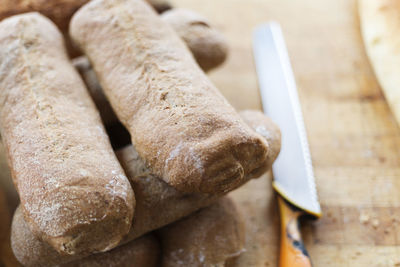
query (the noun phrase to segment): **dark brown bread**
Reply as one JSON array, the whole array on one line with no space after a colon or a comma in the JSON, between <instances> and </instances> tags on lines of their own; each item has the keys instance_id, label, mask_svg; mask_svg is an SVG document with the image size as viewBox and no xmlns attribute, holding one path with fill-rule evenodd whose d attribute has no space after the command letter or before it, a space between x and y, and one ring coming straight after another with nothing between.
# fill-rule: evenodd
<instances>
[{"instance_id":1,"label":"dark brown bread","mask_svg":"<svg viewBox=\"0 0 400 267\"><path fill-rule=\"evenodd\" d=\"M244 252L245 238L245 230L242 218L233 201L227 197L223 197L214 204L199 211L179 221L165 227L158 231L160 235L163 250L161 267L184 267L189 266L193 267L214 266L226 266L242 253Z\"/></svg>"},{"instance_id":2,"label":"dark brown bread","mask_svg":"<svg viewBox=\"0 0 400 267\"><path fill-rule=\"evenodd\" d=\"M27 13L3 20L0 24L0 124L1 135L4 143L13 180L19 194L24 215L30 228L34 234L47 242L61 253L82 255L96 251L108 250L117 245L130 228L133 215L134 201L133 191L112 149L96 109L79 75L68 60L61 33L51 21L38 13Z\"/></svg>"},{"instance_id":3,"label":"dark brown bread","mask_svg":"<svg viewBox=\"0 0 400 267\"><path fill-rule=\"evenodd\" d=\"M217 67L223 63L227 57L228 51L227 44L221 33L211 26L207 19L192 11L184 9L173 9L162 14L161 18L166 22L170 24L186 44L191 51L197 62L204 71L208 71ZM73 63L81 75L99 111L105 125L109 126L115 124L118 120L98 81L95 73L87 57L81 56L73 60Z\"/></svg>"},{"instance_id":4,"label":"dark brown bread","mask_svg":"<svg viewBox=\"0 0 400 267\"><path fill-rule=\"evenodd\" d=\"M230 198L224 197L212 205L192 214L185 218L169 225L157 231L162 242L162 260L161 265L157 265L159 258L159 249L158 242L153 235L149 234L114 249L108 252L93 255L78 261L63 265L63 267L97 267L104 266L111 267L124 266L129 267L133 266L144 267L160 266L167 267L226 266L241 254L244 250L245 236L243 220L234 203Z\"/></svg>"},{"instance_id":5,"label":"dark brown bread","mask_svg":"<svg viewBox=\"0 0 400 267\"><path fill-rule=\"evenodd\" d=\"M268 150L268 144L262 137L248 127L199 67L183 42L169 25L163 22L155 12L143 0L93 0L77 11L71 21L70 35L89 58L104 91L119 119L130 132L133 144L141 156L156 174L178 190L185 192L219 193L229 191L243 184L247 177L266 164Z\"/></svg>"},{"instance_id":6,"label":"dark brown bread","mask_svg":"<svg viewBox=\"0 0 400 267\"><path fill-rule=\"evenodd\" d=\"M219 195L197 194L188 194L182 193L170 186L161 179L152 174L133 147L129 146L117 152L117 155L135 191L135 195L137 200L134 219L131 230L128 236L124 239L122 243L128 242L146 233L159 228L182 218L205 206L209 205L219 198ZM60 255L45 243L36 238L32 234L23 222L15 215L13 220L12 231L12 240L13 250L19 261L27 266L49 266L69 262L80 258L79 256L67 255L64 256ZM280 138L274 139L279 136L279 130L276 125L269 120L264 119L261 112L257 111L246 111L243 116L244 121L250 121L254 115L260 119L258 123L253 120L252 125L265 128L265 132L269 133L267 139L273 149L268 155L268 162L272 162L277 157L280 147Z\"/></svg>"},{"instance_id":7,"label":"dark brown bread","mask_svg":"<svg viewBox=\"0 0 400 267\"><path fill-rule=\"evenodd\" d=\"M223 63L226 59L228 54L228 45L222 34L214 28L208 20L196 12L187 9L179 8L174 8L162 14L161 18L171 26L184 41L192 53L197 62L204 71L208 71L217 67Z\"/></svg>"}]
</instances>

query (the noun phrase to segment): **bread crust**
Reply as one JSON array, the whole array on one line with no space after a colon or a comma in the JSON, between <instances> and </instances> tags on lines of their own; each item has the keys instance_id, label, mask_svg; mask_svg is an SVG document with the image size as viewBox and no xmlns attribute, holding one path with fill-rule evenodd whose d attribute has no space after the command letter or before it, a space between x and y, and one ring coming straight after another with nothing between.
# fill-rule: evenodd
<instances>
[{"instance_id":1,"label":"bread crust","mask_svg":"<svg viewBox=\"0 0 400 267\"><path fill-rule=\"evenodd\" d=\"M183 219L169 225L156 232L162 243L163 253L159 255L159 247L158 242L151 233L124 245L116 248L108 252L93 255L77 261L63 265L61 267L87 267L108 266L112 267L129 266L149 267L156 266L170 267L189 266L193 267L212 266L230 266L240 254L244 253L245 235L245 230L242 216L231 198L227 197L223 197L213 204L198 211ZM158 264L158 256L163 256Z\"/></svg>"},{"instance_id":2,"label":"bread crust","mask_svg":"<svg viewBox=\"0 0 400 267\"><path fill-rule=\"evenodd\" d=\"M24 215L30 228L36 236L44 240L61 253L74 254L82 254L107 250L117 245L130 228L135 203L132 189L111 147L98 113L79 76L68 59L61 34L50 20L37 13L27 13L3 20L0 24L0 108L0 128L13 180L19 194Z\"/></svg>"},{"instance_id":3,"label":"bread crust","mask_svg":"<svg viewBox=\"0 0 400 267\"><path fill-rule=\"evenodd\" d=\"M258 133L265 138L269 145L269 152L267 158L266 164L260 167L257 171L253 172L253 177L257 178L266 172L272 165L278 156L281 148L281 133L279 127L267 116L262 112L258 110L244 110L239 112L240 115L247 124L254 130Z\"/></svg>"},{"instance_id":4,"label":"bread crust","mask_svg":"<svg viewBox=\"0 0 400 267\"><path fill-rule=\"evenodd\" d=\"M22 13L33 12L38 12L49 18L57 25L64 35L66 42L67 49L71 58L76 57L82 54L70 41L68 33L69 22L73 14L83 5L90 0L2 0L0 6L0 21L8 17ZM169 2L165 0L146 0L160 13L172 8Z\"/></svg>"},{"instance_id":5,"label":"bread crust","mask_svg":"<svg viewBox=\"0 0 400 267\"><path fill-rule=\"evenodd\" d=\"M133 221L131 230L121 243L124 244L144 234L164 226L188 215L203 207L207 206L216 201L222 195L214 194L188 194L180 192L170 186L163 180L152 174L133 146L129 146L116 152L117 155L134 189L137 202L135 212L135 217ZM82 258L82 257L71 255L60 255L45 243L33 236L24 223L14 217L12 227L12 234L11 238L14 252L20 262L27 266L48 266L65 263ZM257 122L252 118L252 125L265 128L265 132L274 132L279 131L276 125L264 117L258 116L253 116L261 119ZM280 139L273 139L278 135L274 134L267 135L272 148L280 148ZM279 150L271 150L268 156L271 160L276 158L279 152ZM252 112L246 111L246 115L242 117L247 121L253 117ZM263 114L258 111L252 111L259 114Z\"/></svg>"},{"instance_id":6,"label":"bread crust","mask_svg":"<svg viewBox=\"0 0 400 267\"><path fill-rule=\"evenodd\" d=\"M171 26L183 40L193 54L194 57L201 68L206 72L219 66L226 60L228 53L228 46L226 41L222 34L214 28L206 18L196 12L182 8L175 8L164 12L160 17Z\"/></svg>"},{"instance_id":7,"label":"bread crust","mask_svg":"<svg viewBox=\"0 0 400 267\"><path fill-rule=\"evenodd\" d=\"M161 267L182 267L189 266L193 267L212 266L226 266L242 253L244 252L245 238L245 231L243 219L234 202L228 197L223 197L214 204L199 211L179 221L165 227L159 231L163 251Z\"/></svg>"},{"instance_id":8,"label":"bread crust","mask_svg":"<svg viewBox=\"0 0 400 267\"><path fill-rule=\"evenodd\" d=\"M246 177L266 162L268 151L268 144L261 136L250 129L197 65L188 49L170 26L166 25L146 3L140 0L117 0L113 1L95 0L82 7L71 20L70 34L73 39L89 58L104 91L118 117L131 134L132 142L141 156L151 168L155 174L180 191L209 193L224 192L236 188L245 182Z\"/></svg>"},{"instance_id":9,"label":"bread crust","mask_svg":"<svg viewBox=\"0 0 400 267\"><path fill-rule=\"evenodd\" d=\"M160 250L159 240L151 233L118 247L110 251L98 254L94 254L83 259L60 266L62 267L105 267L103 266L112 267L155 267L159 266Z\"/></svg>"}]
</instances>

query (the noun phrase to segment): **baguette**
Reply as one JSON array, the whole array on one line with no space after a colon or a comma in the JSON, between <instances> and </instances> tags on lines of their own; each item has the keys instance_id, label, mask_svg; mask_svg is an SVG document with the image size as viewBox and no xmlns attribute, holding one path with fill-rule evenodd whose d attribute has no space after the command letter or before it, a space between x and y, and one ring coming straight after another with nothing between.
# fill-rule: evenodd
<instances>
[{"instance_id":1,"label":"baguette","mask_svg":"<svg viewBox=\"0 0 400 267\"><path fill-rule=\"evenodd\" d=\"M227 44L221 33L211 26L207 20L195 12L184 9L173 9L162 14L161 17L165 22L170 24L186 44L191 51L197 62L204 71L208 71L217 67L223 63L227 57L228 51ZM91 65L87 57L82 56L74 59L73 63L81 75L99 111L105 125L109 126L119 122L99 83Z\"/></svg>"},{"instance_id":2,"label":"baguette","mask_svg":"<svg viewBox=\"0 0 400 267\"><path fill-rule=\"evenodd\" d=\"M70 26L70 34L73 39L89 58L104 91L120 121L130 132L133 145L155 174L172 186L183 192L221 193L229 191L243 184L247 178L267 163L268 144L261 136L249 128L198 66L187 48L171 27L164 23L150 7L141 0L94 0L84 6L73 16Z\"/></svg>"},{"instance_id":3,"label":"baguette","mask_svg":"<svg viewBox=\"0 0 400 267\"><path fill-rule=\"evenodd\" d=\"M113 249L109 251L98 254L94 254L82 259L59 265L61 267L88 267L105 266L109 267L132 266L132 262L136 266L140 267L144 266L148 267L157 266L160 250L158 242L152 234L148 234L131 242ZM53 266L57 263L32 262L31 258L27 257L29 253L33 254L39 251L46 251L50 254L44 254L40 257L51 257L55 258L64 256L58 254L54 249L47 244L38 240L29 230L29 228L24 219L21 207L18 207L14 214L13 220L13 224L19 224L19 231L27 231L19 235L14 235L12 242L13 247L21 245L24 251L30 251L26 254L18 254L19 250L14 250L15 255L24 266L42 266L44 267ZM15 237L19 238L20 237L24 239L15 239Z\"/></svg>"},{"instance_id":4,"label":"baguette","mask_svg":"<svg viewBox=\"0 0 400 267\"><path fill-rule=\"evenodd\" d=\"M47 242L62 254L84 254L113 248L129 231L133 215L134 198L132 189L112 149L98 114L79 75L68 60L61 34L50 20L37 13L28 13L3 20L0 24L0 104L0 131L6 150L13 180L19 194L24 215L28 225L34 234Z\"/></svg>"},{"instance_id":5,"label":"baguette","mask_svg":"<svg viewBox=\"0 0 400 267\"><path fill-rule=\"evenodd\" d=\"M137 203L136 202L135 216L130 233L124 239L121 243L124 244L149 232L164 226L188 215L203 207L207 206L216 201L219 197L218 195L200 194L186 194L178 191L156 176L152 174L138 154L132 145L125 148L117 151L117 155L135 191ZM12 226L12 233L11 237L13 250L18 260L25 266L50 266L58 264L66 263L83 258L78 255L61 255L45 243L34 236L29 230L23 222L14 215ZM268 157L268 162L273 162L279 153L280 145L280 137L279 130L275 124L263 119L256 123L253 120L253 125L260 127L264 126L267 140L275 150L270 150ZM247 112L243 113L244 121L251 121L251 116L260 111Z\"/></svg>"},{"instance_id":6,"label":"baguette","mask_svg":"<svg viewBox=\"0 0 400 267\"><path fill-rule=\"evenodd\" d=\"M213 27L208 20L199 14L193 11L181 8L174 8L162 14L161 18L170 25L183 40L191 51L199 66L205 71L209 71L221 65L226 59L228 52L228 48L227 43L222 34Z\"/></svg>"},{"instance_id":7,"label":"baguette","mask_svg":"<svg viewBox=\"0 0 400 267\"><path fill-rule=\"evenodd\" d=\"M163 228L157 232L162 242L163 251L161 264L157 265L158 261L159 249L157 240L150 234L146 235L127 244L116 248L108 252L93 255L77 261L63 265L62 267L78 267L83 266L87 267L104 266L142 266L146 267L157 266L169 267L190 266L194 267L199 266L227 266L235 260L244 250L245 237L243 220L234 203L229 197L223 197L215 203L181 220L171 224Z\"/></svg>"},{"instance_id":8,"label":"baguette","mask_svg":"<svg viewBox=\"0 0 400 267\"><path fill-rule=\"evenodd\" d=\"M245 234L244 223L241 216L234 203L230 198L224 197L214 204L195 213L186 218L165 227L158 231L160 237L163 250L161 267L170 267L189 266L193 267L212 266L229 266L240 254L244 252L245 238Z\"/></svg>"}]
</instances>

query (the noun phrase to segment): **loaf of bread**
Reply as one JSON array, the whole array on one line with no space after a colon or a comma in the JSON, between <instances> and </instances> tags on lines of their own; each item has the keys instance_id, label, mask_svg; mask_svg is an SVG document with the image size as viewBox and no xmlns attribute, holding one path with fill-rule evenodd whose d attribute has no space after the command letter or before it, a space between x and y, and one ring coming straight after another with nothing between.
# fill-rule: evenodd
<instances>
[{"instance_id":1,"label":"loaf of bread","mask_svg":"<svg viewBox=\"0 0 400 267\"><path fill-rule=\"evenodd\" d=\"M221 193L236 188L245 182L245 178L266 164L268 149L267 142L242 121L240 117L198 66L186 46L170 26L163 22L155 12L143 0L94 0L82 7L72 18L70 28L71 37L88 56L104 91L119 119L130 132L133 144L141 156L156 175L163 178L167 183L183 192Z\"/></svg>"},{"instance_id":2,"label":"loaf of bread","mask_svg":"<svg viewBox=\"0 0 400 267\"><path fill-rule=\"evenodd\" d=\"M205 72L217 67L224 62L227 56L228 52L227 44L221 33L211 26L208 20L195 12L185 9L172 9L164 13L160 16L165 22L170 24L182 39L191 51L197 62ZM100 85L89 61L85 56L74 58L73 63L81 75L100 113L102 119L105 125L114 125L118 120Z\"/></svg>"},{"instance_id":3,"label":"loaf of bread","mask_svg":"<svg viewBox=\"0 0 400 267\"><path fill-rule=\"evenodd\" d=\"M193 55L197 62L204 71L208 71L222 64L226 59L228 52L228 48L227 43L222 34L213 27L208 20L199 14L193 11L181 8L174 8L162 14L161 18L171 26L184 41L193 54Z\"/></svg>"},{"instance_id":4,"label":"loaf of bread","mask_svg":"<svg viewBox=\"0 0 400 267\"><path fill-rule=\"evenodd\" d=\"M79 260L60 265L63 267L93 267L102 266L113 267L111 266L119 267L121 266L156 267L160 256L160 250L158 241L152 234L148 234L135 240L106 252L95 254ZM42 261L32 262L30 257L26 257L30 254L19 254L18 252L22 251L29 252L33 254L39 251L45 251L49 254L42 254L41 257L53 257L53 259L64 256L58 254L54 249L47 244L38 240L29 230L28 226L25 221L23 216L22 209L18 206L13 218L13 224L19 224L18 231L26 231L26 233L20 233L17 235L13 235L12 243L15 255L24 266L46 267L58 265L55 261L51 262L46 262ZM20 245L21 249L14 249Z\"/></svg>"},{"instance_id":5,"label":"loaf of bread","mask_svg":"<svg viewBox=\"0 0 400 267\"><path fill-rule=\"evenodd\" d=\"M125 245L115 248L111 251L99 254L95 254L84 259L63 265L63 267L76 267L83 266L87 267L104 266L129 266L148 267L157 266L170 267L189 266L193 267L200 266L229 266L244 250L245 237L243 220L234 203L230 198L224 197L213 204L181 220L171 224L157 231L162 243L162 262L158 264L159 254L158 242L152 234L148 234Z\"/></svg>"},{"instance_id":6,"label":"loaf of bread","mask_svg":"<svg viewBox=\"0 0 400 267\"><path fill-rule=\"evenodd\" d=\"M188 215L195 211L212 203L220 197L218 195L198 194L186 194L178 191L156 176L152 174L138 154L132 145L121 150L117 151L117 155L134 189L137 202L135 212L135 217L133 221L131 231L121 243L126 243L146 233L164 226ZM14 216L12 227L12 240L13 250L18 259L23 265L30 266L49 266L68 262L82 258L80 255L61 255L45 243L34 236L23 222ZM262 118L258 123L252 122L259 127L264 127L267 140L275 150L270 150L268 157L268 162L272 162L277 157L280 147L280 139L279 130L275 124ZM242 114L245 121L250 121L252 116L258 111L248 111Z\"/></svg>"},{"instance_id":7,"label":"loaf of bread","mask_svg":"<svg viewBox=\"0 0 400 267\"><path fill-rule=\"evenodd\" d=\"M162 267L184 267L189 266L193 267L214 266L229 266L240 254L244 252L245 238L245 230L242 218L233 201L229 197L224 197L214 204L199 211L179 221L165 227L158 231L160 236L163 251L162 256Z\"/></svg>"},{"instance_id":8,"label":"loaf of bread","mask_svg":"<svg viewBox=\"0 0 400 267\"><path fill-rule=\"evenodd\" d=\"M132 189L113 151L101 122L100 117L80 77L68 59L61 34L50 20L37 13L27 13L3 20L0 24L0 126L1 134L6 150L13 179L19 194L24 215L30 228L36 236L44 240L61 253L70 254L86 254L110 249L117 245L130 229L135 201Z\"/></svg>"}]
</instances>

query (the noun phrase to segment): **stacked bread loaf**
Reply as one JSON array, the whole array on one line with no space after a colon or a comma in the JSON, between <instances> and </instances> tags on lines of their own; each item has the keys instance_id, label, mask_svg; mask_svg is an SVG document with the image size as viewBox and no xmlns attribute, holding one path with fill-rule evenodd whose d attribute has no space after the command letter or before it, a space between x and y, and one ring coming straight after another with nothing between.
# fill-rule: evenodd
<instances>
[{"instance_id":1,"label":"stacked bread loaf","mask_svg":"<svg viewBox=\"0 0 400 267\"><path fill-rule=\"evenodd\" d=\"M21 203L14 215L11 239L13 251L19 261L26 266L51 266L55 265L76 266L166 266L218 266L231 263L243 250L244 240L243 225L232 201L222 196L267 171L279 153L280 145L280 130L263 114L256 111L236 112L204 73L225 61L227 51L225 41L204 18L186 10L173 9L160 16L144 0L92 0L75 13L69 26L70 38L85 55L73 64L69 60L61 33L52 21L37 13L27 13L4 19L0 24L0 129L11 172ZM108 136L104 127L121 123L129 133L130 141L124 148L113 150L110 142L121 137L110 131ZM158 230L159 243L151 232Z\"/></svg>"}]
</instances>

